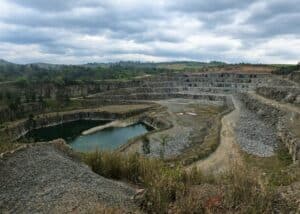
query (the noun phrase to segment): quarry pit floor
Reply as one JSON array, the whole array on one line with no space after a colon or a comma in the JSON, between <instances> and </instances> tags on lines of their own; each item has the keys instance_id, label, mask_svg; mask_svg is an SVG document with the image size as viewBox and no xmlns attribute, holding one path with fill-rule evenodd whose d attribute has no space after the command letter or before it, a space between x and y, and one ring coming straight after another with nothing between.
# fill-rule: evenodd
<instances>
[{"instance_id":1,"label":"quarry pit floor","mask_svg":"<svg viewBox=\"0 0 300 214\"><path fill-rule=\"evenodd\" d=\"M209 156L217 150L221 141L225 141L230 143L225 144L226 148L220 147L225 151L225 155L227 159L227 150L228 144L233 145L229 140L221 140L225 135L221 133L222 124L221 123L223 117L228 108L219 102L202 100L188 99L170 99L166 100L152 101L162 107L159 111L151 112L147 113L152 116L160 118L173 125L171 127L165 130L157 130L156 132L148 134L147 138L149 142L149 154L145 154L146 156L163 158L167 161L174 162L172 161L179 162L178 161L187 166L202 159L209 159ZM136 152L143 153L143 138L137 140L124 150L126 152ZM220 159L218 162L223 163L223 157L218 155ZM226 127L229 124L225 124ZM226 131L226 137L228 135Z\"/></svg>"}]
</instances>

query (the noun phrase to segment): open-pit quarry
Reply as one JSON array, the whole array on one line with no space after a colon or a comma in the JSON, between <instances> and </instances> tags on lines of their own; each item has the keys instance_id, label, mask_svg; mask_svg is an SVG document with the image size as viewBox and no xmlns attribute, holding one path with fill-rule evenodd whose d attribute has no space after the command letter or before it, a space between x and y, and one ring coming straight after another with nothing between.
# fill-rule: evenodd
<instances>
[{"instance_id":1,"label":"open-pit quarry","mask_svg":"<svg viewBox=\"0 0 300 214\"><path fill-rule=\"evenodd\" d=\"M219 173L230 169L233 164L243 164L245 155L257 158L269 158L275 155L278 148L282 145L287 149L294 163L300 162L300 90L299 83L267 72L229 72L191 73L180 73L169 75L150 76L128 81L100 81L89 86L70 86L65 89L73 99L91 106L90 108L83 108L67 111L36 114L31 118L19 120L7 123L5 127L0 130L1 134L16 143L32 130L69 122L83 120L104 120L110 122L83 131L81 135L88 135L109 128L125 127L136 124L143 124L151 129L147 132L131 138L114 150L125 154L138 153L148 158L158 158L162 159L171 165L175 163L181 164L187 171L195 167L207 173ZM68 145L63 142L47 143L32 143L23 145L14 151L1 154L0 161L0 210L16 212L25 210L29 212L40 212L54 210L58 212L72 211L83 207L90 208L101 202L108 205L121 205L133 209L137 209L131 199L135 194L135 187L95 176L85 165L70 154ZM43 86L36 92L42 95L59 89L52 86ZM89 204L81 202L82 196L89 200ZM61 189L53 191L55 181ZM77 173L77 178L71 171L72 166ZM31 176L33 180L29 181L27 176ZM37 166L44 170L38 171Z\"/></svg>"}]
</instances>

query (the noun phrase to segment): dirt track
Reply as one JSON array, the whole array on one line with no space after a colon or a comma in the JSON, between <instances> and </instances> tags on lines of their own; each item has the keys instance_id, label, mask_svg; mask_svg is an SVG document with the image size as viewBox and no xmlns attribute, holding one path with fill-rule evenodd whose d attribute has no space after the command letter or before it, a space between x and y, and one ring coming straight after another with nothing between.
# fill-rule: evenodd
<instances>
[{"instance_id":1,"label":"dirt track","mask_svg":"<svg viewBox=\"0 0 300 214\"><path fill-rule=\"evenodd\" d=\"M233 111L226 115L222 118L222 122L221 135L220 144L216 151L207 158L203 160L198 161L188 167L190 169L195 166L205 172L209 172L216 173L220 172L225 171L230 168L233 164L241 164L241 159L238 146L236 142L234 131L235 126L240 114L240 106L232 95L232 98L235 108Z\"/></svg>"}]
</instances>

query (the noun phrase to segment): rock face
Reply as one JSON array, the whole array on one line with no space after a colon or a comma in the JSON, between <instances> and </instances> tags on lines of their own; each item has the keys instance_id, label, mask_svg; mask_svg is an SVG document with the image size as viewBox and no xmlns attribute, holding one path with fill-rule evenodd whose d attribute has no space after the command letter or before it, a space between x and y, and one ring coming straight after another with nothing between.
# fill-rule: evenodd
<instances>
[{"instance_id":1,"label":"rock face","mask_svg":"<svg viewBox=\"0 0 300 214\"><path fill-rule=\"evenodd\" d=\"M80 120L109 120L122 119L140 114L148 110L151 107L146 107L144 108L129 110L126 112L116 112L105 110L101 108L90 109L86 109L70 111L56 113L52 113L41 115L36 116L35 118L21 121L17 123L10 127L0 130L0 134L1 133L5 132L10 138L14 140L19 138L24 135L29 131L40 128L45 127L51 126L67 122L70 122Z\"/></svg>"},{"instance_id":2,"label":"rock face","mask_svg":"<svg viewBox=\"0 0 300 214\"><path fill-rule=\"evenodd\" d=\"M112 104L117 104L133 102L137 102L140 100L155 100L173 98L186 98L216 100L221 100L222 98L218 96L214 96L211 94L226 94L238 92L245 92L260 87L271 85L289 85L289 81L280 80L273 75L267 74L221 73L181 73L177 74L152 76L139 79L124 81L103 81L80 83L70 83L65 85L61 85L52 83L42 84L34 84L29 86L26 90L20 86L9 86L14 87L25 98L25 91L31 91L37 97L56 99L60 97L78 98L76 103L82 108L88 108ZM46 113L48 111L43 102L33 102L20 105L17 109L11 109L8 107L0 109L0 122L12 121L20 118L25 115ZM6 87L0 85L0 91ZM199 94L193 97L191 94Z\"/></svg>"},{"instance_id":3,"label":"rock face","mask_svg":"<svg viewBox=\"0 0 300 214\"><path fill-rule=\"evenodd\" d=\"M73 154L72 150L67 146L63 140L57 140L46 143L39 143L32 145L28 145L12 153L2 154L0 158L0 213L65 213L69 212L76 213L85 213L103 205L132 209L136 209L131 199L135 193L134 189L122 183L104 178L98 175L93 172Z\"/></svg>"},{"instance_id":4,"label":"rock face","mask_svg":"<svg viewBox=\"0 0 300 214\"><path fill-rule=\"evenodd\" d=\"M261 102L257 100L252 98L249 94L244 93L239 96L240 99L243 103L246 109L253 113L253 112L258 114L260 120L266 125L267 129L263 129L258 126L249 127L249 129L255 130L257 129L261 135L261 139L270 143L276 134L278 138L283 142L288 149L291 155L294 162L300 159L300 140L298 135L299 131L291 128L292 127L288 127L289 121L292 119L299 121L300 115L296 113L292 112L285 111L278 108Z\"/></svg>"},{"instance_id":5,"label":"rock face","mask_svg":"<svg viewBox=\"0 0 300 214\"><path fill-rule=\"evenodd\" d=\"M204 89L210 90L227 91L246 90L260 86L266 85L270 80L279 82L269 74L258 74L228 73L220 72L218 73L202 73L198 74L194 73L184 73L168 75L161 75L126 81L102 81L82 83L71 83L67 85L63 85L51 83L45 84L46 83L32 85L30 89L34 91L37 96L41 96L47 98L54 98L62 94L67 95L70 97L87 96L91 94L100 93L119 89L132 88L149 88L147 89L160 88L176 87L193 88L198 87Z\"/></svg>"},{"instance_id":6,"label":"rock face","mask_svg":"<svg viewBox=\"0 0 300 214\"><path fill-rule=\"evenodd\" d=\"M300 84L300 71L295 71L293 72L289 75L289 79L296 82Z\"/></svg>"},{"instance_id":7,"label":"rock face","mask_svg":"<svg viewBox=\"0 0 300 214\"><path fill-rule=\"evenodd\" d=\"M282 118L278 121L278 126L277 124L278 130L278 137L282 140L280 141L284 142L290 153L294 162L295 162L298 160L300 160L300 144L299 131L298 129L298 133L291 131L289 126L288 128L287 123L288 125L291 119L292 118L297 118L299 121L300 115L293 115L290 117L291 116L287 115L286 116ZM296 133L297 134L299 135L297 137Z\"/></svg>"},{"instance_id":8,"label":"rock face","mask_svg":"<svg viewBox=\"0 0 300 214\"><path fill-rule=\"evenodd\" d=\"M268 124L263 122L258 115L250 111L245 108L241 108L240 114L240 118L236 129L237 141L240 145L243 150L250 154L256 155L262 157L268 157L274 155L274 148L276 148L278 141L276 137L276 129Z\"/></svg>"},{"instance_id":9,"label":"rock face","mask_svg":"<svg viewBox=\"0 0 300 214\"><path fill-rule=\"evenodd\" d=\"M300 88L294 87L260 87L256 89L256 92L261 95L270 99L273 99L280 102L287 103L295 104L296 105L300 105Z\"/></svg>"}]
</instances>

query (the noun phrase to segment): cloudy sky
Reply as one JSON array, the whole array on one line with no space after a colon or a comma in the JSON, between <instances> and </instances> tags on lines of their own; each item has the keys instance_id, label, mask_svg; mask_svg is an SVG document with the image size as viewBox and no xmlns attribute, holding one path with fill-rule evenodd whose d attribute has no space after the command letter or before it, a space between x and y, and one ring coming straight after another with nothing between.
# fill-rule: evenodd
<instances>
[{"instance_id":1,"label":"cloudy sky","mask_svg":"<svg viewBox=\"0 0 300 214\"><path fill-rule=\"evenodd\" d=\"M90 62L109 62L123 60L158 61L190 60L203 61L209 61L214 60L230 62L275 63L295 63L300 61L300 0L142 0L0 0L0 58L19 63L40 62L75 64Z\"/></svg>"}]
</instances>

